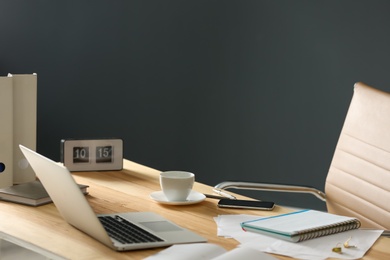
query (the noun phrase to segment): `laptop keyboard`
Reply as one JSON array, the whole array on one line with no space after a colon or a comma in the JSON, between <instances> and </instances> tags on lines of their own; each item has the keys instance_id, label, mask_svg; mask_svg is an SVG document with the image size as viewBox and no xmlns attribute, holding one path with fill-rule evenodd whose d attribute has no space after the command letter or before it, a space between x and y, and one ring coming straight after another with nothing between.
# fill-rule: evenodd
<instances>
[{"instance_id":1,"label":"laptop keyboard","mask_svg":"<svg viewBox=\"0 0 390 260\"><path fill-rule=\"evenodd\" d=\"M119 216L99 216L98 218L109 235L111 237L122 243L126 244L160 242L164 240L139 227L135 225L123 218Z\"/></svg>"}]
</instances>

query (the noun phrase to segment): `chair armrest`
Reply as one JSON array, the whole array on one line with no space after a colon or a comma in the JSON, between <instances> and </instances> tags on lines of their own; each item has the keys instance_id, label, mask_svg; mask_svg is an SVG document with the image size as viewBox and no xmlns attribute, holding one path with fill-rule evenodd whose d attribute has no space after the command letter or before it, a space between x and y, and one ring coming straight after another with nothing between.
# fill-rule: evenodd
<instances>
[{"instance_id":1,"label":"chair armrest","mask_svg":"<svg viewBox=\"0 0 390 260\"><path fill-rule=\"evenodd\" d=\"M218 184L213 188L218 191L232 188L233 189L259 190L267 191L286 192L305 193L309 193L313 195L322 201L326 201L326 197L325 193L313 187L307 186L301 186L285 184L280 184L260 183L254 182L232 181L226 181Z\"/></svg>"}]
</instances>

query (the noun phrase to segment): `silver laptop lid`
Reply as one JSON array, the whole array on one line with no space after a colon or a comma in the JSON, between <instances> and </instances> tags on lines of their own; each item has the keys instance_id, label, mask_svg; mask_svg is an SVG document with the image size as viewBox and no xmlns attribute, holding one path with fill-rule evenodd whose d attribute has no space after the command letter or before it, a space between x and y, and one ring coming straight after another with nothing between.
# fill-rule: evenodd
<instances>
[{"instance_id":1,"label":"silver laptop lid","mask_svg":"<svg viewBox=\"0 0 390 260\"><path fill-rule=\"evenodd\" d=\"M68 223L91 236L106 245L114 249L112 242L99 220L73 178L67 168L49 159L22 145L19 146L29 163L40 180L62 216Z\"/></svg>"}]
</instances>

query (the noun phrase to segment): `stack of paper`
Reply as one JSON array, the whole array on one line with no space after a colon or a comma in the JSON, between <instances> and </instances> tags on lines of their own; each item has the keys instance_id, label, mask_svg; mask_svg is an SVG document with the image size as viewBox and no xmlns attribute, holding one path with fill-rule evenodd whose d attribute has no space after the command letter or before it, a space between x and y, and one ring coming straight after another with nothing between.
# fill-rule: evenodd
<instances>
[{"instance_id":1,"label":"stack of paper","mask_svg":"<svg viewBox=\"0 0 390 260\"><path fill-rule=\"evenodd\" d=\"M250 232L243 231L240 225L243 222L258 219L260 216L244 215L220 215L214 219L217 225L217 235L235 239L241 243L240 247L250 247L264 252L283 255L301 259L324 259L332 257L342 259L357 259L363 257L365 254L380 236L383 230L352 230L341 233L335 234L297 243L285 241L273 237ZM331 250L339 243L343 243L351 237L350 244L357 246L353 248L342 248L343 254L336 253Z\"/></svg>"}]
</instances>

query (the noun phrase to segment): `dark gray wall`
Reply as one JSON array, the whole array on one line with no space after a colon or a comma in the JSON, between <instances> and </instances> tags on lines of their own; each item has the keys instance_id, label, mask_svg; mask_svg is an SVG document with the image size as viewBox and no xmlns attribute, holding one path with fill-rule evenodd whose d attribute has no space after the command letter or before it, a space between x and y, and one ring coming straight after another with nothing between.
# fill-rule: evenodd
<instances>
[{"instance_id":1,"label":"dark gray wall","mask_svg":"<svg viewBox=\"0 0 390 260\"><path fill-rule=\"evenodd\" d=\"M361 81L385 90L390 90L389 64L390 56L390 1L279 1L180 1L141 0L137 1L86 1L0 0L0 74L38 72L38 151L58 161L60 139L70 137L78 138L119 137L125 140L125 158L162 170L181 169L196 172L197 180L213 185L223 180L238 179L271 182L289 182L315 186L322 189L333 152L352 94L354 82ZM264 199L271 199L283 204L305 200L313 207L322 207L321 203L310 198L290 195L285 200L274 194L263 197L261 193L250 193Z\"/></svg>"}]
</instances>

